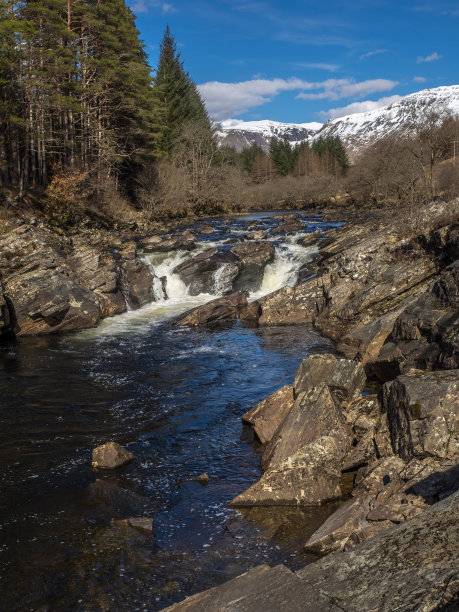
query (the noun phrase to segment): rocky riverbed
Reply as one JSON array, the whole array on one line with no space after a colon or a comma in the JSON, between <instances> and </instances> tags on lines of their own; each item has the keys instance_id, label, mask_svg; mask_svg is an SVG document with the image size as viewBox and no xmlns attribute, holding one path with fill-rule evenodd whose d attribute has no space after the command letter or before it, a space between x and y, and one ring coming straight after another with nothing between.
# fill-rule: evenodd
<instances>
[{"instance_id":1,"label":"rocky riverbed","mask_svg":"<svg viewBox=\"0 0 459 612\"><path fill-rule=\"evenodd\" d=\"M458 596L457 537L452 527L457 513L459 404L458 311L459 201L431 203L409 222L377 213L340 228L311 215L267 215L225 224L212 222L151 235L65 237L30 222L12 222L0 236L0 327L5 338L94 328L107 318L96 334L119 333L118 321L129 321L140 329L146 316L166 324L167 334L218 334L233 346L241 332L245 342L254 334L273 334L292 344L294 368L277 377L279 386L257 379L257 393L239 404L231 429L242 416L241 433L253 435L260 447L262 475L252 470L244 475L245 488L229 487L217 502L249 516L274 517L275 531L289 522L297 526L286 530L296 545L293 564L284 554L248 557L238 573L263 561L274 567L262 565L222 586L187 599L172 609L277 610L285 606L295 610L353 609L353 600L364 610L449 609ZM110 528L139 532L153 509L129 485L122 496L105 477L89 484L97 499L125 499ZM172 601L232 577L227 574L177 590ZM312 339L313 328L336 343L338 356L330 342ZM361 567L367 568L365 593L358 593ZM426 532L425 545L416 544L416 534ZM154 610L169 602L163 591ZM414 587L408 594L404 586L410 579ZM386 584L400 585L388 595ZM418 567L409 578L405 567ZM133 474L134 466L119 468ZM152 450L143 449L145 462ZM201 464L201 476L210 466ZM323 560L307 564L325 553Z\"/></svg>"}]
</instances>

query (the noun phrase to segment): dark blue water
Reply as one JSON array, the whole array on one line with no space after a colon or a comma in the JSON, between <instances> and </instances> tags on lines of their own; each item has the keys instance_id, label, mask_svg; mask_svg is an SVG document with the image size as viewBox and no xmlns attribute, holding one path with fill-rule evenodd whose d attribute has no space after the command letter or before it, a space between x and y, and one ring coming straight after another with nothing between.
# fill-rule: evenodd
<instances>
[{"instance_id":1,"label":"dark blue water","mask_svg":"<svg viewBox=\"0 0 459 612\"><path fill-rule=\"evenodd\" d=\"M334 507L302 511L291 508L239 512L230 508L228 502L260 477L259 450L239 418L253 405L291 380L300 361L310 353L330 351L334 347L308 326L257 328L238 323L201 331L173 328L168 321L144 321L134 327L118 325L113 333L94 332L65 336L23 339L0 348L0 452L1 495L0 499L2 610L157 610L188 595L218 584L262 562L284 562L295 568L308 562L300 546ZM134 462L115 472L95 472L91 467L91 448L114 439L136 454ZM145 515L154 519L154 537L110 526L111 519ZM208 486L190 481L204 471L211 477Z\"/></svg>"}]
</instances>

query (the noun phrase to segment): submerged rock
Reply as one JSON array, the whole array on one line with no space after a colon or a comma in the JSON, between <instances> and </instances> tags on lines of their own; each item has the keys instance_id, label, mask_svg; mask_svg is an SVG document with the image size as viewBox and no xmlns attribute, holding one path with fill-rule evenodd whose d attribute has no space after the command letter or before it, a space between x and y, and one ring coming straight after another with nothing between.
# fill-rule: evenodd
<instances>
[{"instance_id":1,"label":"submerged rock","mask_svg":"<svg viewBox=\"0 0 459 612\"><path fill-rule=\"evenodd\" d=\"M92 467L104 469L114 469L126 464L134 459L134 455L129 451L115 442L109 442L92 450Z\"/></svg>"},{"instance_id":2,"label":"submerged rock","mask_svg":"<svg viewBox=\"0 0 459 612\"><path fill-rule=\"evenodd\" d=\"M139 518L116 519L111 519L111 525L117 527L129 527L150 535L153 533L153 528L154 524L153 519L145 517L137 517Z\"/></svg>"}]
</instances>

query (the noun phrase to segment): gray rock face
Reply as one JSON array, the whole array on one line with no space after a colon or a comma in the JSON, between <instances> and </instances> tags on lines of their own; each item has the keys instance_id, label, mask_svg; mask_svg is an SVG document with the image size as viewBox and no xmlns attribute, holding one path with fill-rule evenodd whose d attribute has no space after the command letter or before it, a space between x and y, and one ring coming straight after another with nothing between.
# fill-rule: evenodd
<instances>
[{"instance_id":1,"label":"gray rock face","mask_svg":"<svg viewBox=\"0 0 459 612\"><path fill-rule=\"evenodd\" d=\"M233 282L233 289L239 291L257 291L261 286L265 267L274 260L275 252L274 246L269 242L245 242L231 248L231 253L237 257L239 271Z\"/></svg>"},{"instance_id":2,"label":"gray rock face","mask_svg":"<svg viewBox=\"0 0 459 612\"><path fill-rule=\"evenodd\" d=\"M144 240L141 245L143 250L148 253L157 252L166 252L176 250L193 250L196 245L196 238L189 232L184 232L171 237L163 238L157 236L153 236Z\"/></svg>"},{"instance_id":3,"label":"gray rock face","mask_svg":"<svg viewBox=\"0 0 459 612\"><path fill-rule=\"evenodd\" d=\"M433 277L443 265L441 255L435 255L430 244L420 240L416 229L411 229L395 220L392 224L373 218L359 224L343 228L334 233L330 243L321 249L317 277L306 281L293 288L287 287L264 297L260 302L262 307L261 324L272 324L313 322L322 332L338 341L348 333L398 308L405 299L418 296L426 290ZM425 221L425 232L429 232L444 215L453 215L459 213L459 199L449 203L431 203L421 211ZM381 321L381 329L370 329L363 339L351 340L351 345L355 344L358 351L374 340L379 343L387 330L388 321ZM450 231L444 240L452 241L452 235Z\"/></svg>"},{"instance_id":4,"label":"gray rock face","mask_svg":"<svg viewBox=\"0 0 459 612\"><path fill-rule=\"evenodd\" d=\"M399 377L391 383L385 383L383 391L383 406L387 413L392 445L395 452L405 459L430 456L441 458L453 458L459 455L459 370L430 372L412 371L408 374Z\"/></svg>"},{"instance_id":5,"label":"gray rock face","mask_svg":"<svg viewBox=\"0 0 459 612\"><path fill-rule=\"evenodd\" d=\"M340 451L341 456L346 452L352 441L352 435L342 415L341 409L325 383L310 389L306 392L300 394L278 430L267 447L262 459L262 469L266 470L286 460L307 445L324 436L331 436L335 438Z\"/></svg>"},{"instance_id":6,"label":"gray rock face","mask_svg":"<svg viewBox=\"0 0 459 612\"><path fill-rule=\"evenodd\" d=\"M362 610L368 612L409 612L416 610L454 610L459 596L459 501L459 493L456 493L403 524L381 532L347 552L335 552L293 574L281 565L271 569L261 565L218 587L193 596L166 609L172 611L218 610L222 612L260 612L284 610L295 612L338 612L344 610Z\"/></svg>"},{"instance_id":7,"label":"gray rock face","mask_svg":"<svg viewBox=\"0 0 459 612\"><path fill-rule=\"evenodd\" d=\"M92 467L104 469L114 469L126 464L134 459L134 455L125 448L114 442L109 442L92 450Z\"/></svg>"},{"instance_id":8,"label":"gray rock face","mask_svg":"<svg viewBox=\"0 0 459 612\"><path fill-rule=\"evenodd\" d=\"M253 426L254 432L262 444L270 442L276 431L283 422L294 403L293 390L291 385L286 385L258 404L245 414L242 417L243 422L249 425Z\"/></svg>"},{"instance_id":9,"label":"gray rock face","mask_svg":"<svg viewBox=\"0 0 459 612\"><path fill-rule=\"evenodd\" d=\"M3 303L0 307L1 316L6 317L5 305L8 304L8 313L15 335L32 335L71 331L96 326L100 319L126 311L126 302L121 289L123 285L127 296L134 308L144 304L153 298L152 277L148 267L136 260L136 245L132 242L128 243L116 242L116 249L109 243L104 250L85 244L84 240L89 239L98 244L106 244L98 234L87 237L77 236L72 239L58 235L47 229L23 223L12 227L0 236L0 271L2 275L3 289L1 295Z\"/></svg>"},{"instance_id":10,"label":"gray rock face","mask_svg":"<svg viewBox=\"0 0 459 612\"><path fill-rule=\"evenodd\" d=\"M176 320L175 325L179 326L194 327L203 326L223 320L237 319L247 306L247 299L244 293L235 293L226 297L218 298L185 313Z\"/></svg>"},{"instance_id":11,"label":"gray rock face","mask_svg":"<svg viewBox=\"0 0 459 612\"><path fill-rule=\"evenodd\" d=\"M122 263L123 277L123 288L126 300L133 309L137 309L153 301L155 297L153 289L153 276L148 266L141 262L136 260L129 260Z\"/></svg>"}]
</instances>

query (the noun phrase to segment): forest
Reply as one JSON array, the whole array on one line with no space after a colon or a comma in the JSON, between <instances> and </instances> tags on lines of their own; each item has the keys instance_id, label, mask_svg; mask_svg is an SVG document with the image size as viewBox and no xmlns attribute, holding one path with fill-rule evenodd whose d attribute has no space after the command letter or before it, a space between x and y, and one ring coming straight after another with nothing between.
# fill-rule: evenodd
<instances>
[{"instance_id":1,"label":"forest","mask_svg":"<svg viewBox=\"0 0 459 612\"><path fill-rule=\"evenodd\" d=\"M416 127L411 136L390 136L377 142L350 163L345 148L338 137L321 138L292 147L289 142L273 138L268 152L255 145L241 152L218 145L217 125L210 120L193 78L186 71L175 40L169 28L164 32L157 67L151 68L132 13L123 0L96 1L90 0L0 0L0 185L5 203L37 201L48 214L71 222L86 213L109 218L124 218L136 210L153 219L255 208L299 208L327 203L357 203L361 205L412 204L440 195L451 197L459 193L458 168L450 147L458 122L438 112Z\"/></svg>"}]
</instances>

